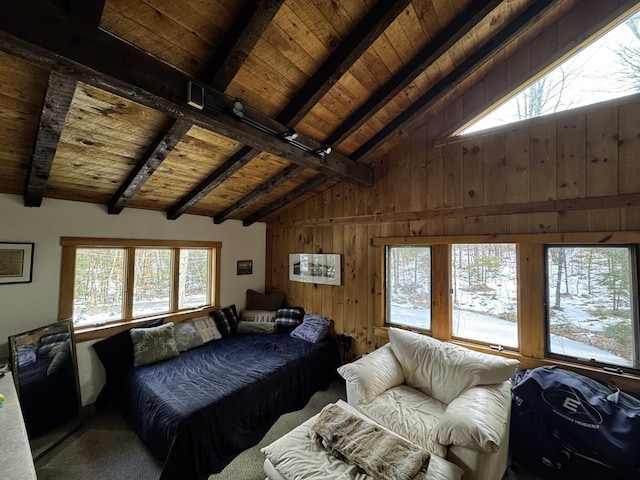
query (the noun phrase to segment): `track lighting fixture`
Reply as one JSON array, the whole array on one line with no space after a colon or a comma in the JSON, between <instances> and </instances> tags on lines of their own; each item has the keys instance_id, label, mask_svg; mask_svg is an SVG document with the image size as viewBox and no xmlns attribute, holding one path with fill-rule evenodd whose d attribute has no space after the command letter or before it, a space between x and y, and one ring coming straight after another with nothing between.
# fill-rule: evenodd
<instances>
[{"instance_id":1,"label":"track lighting fixture","mask_svg":"<svg viewBox=\"0 0 640 480\"><path fill-rule=\"evenodd\" d=\"M231 102L218 99L208 87L189 81L187 91L187 103L197 109L211 111L217 114L224 113L231 115L241 122L263 132L276 137L299 149L309 153L314 154L323 159L332 152L332 148L328 145L323 145L319 148L307 145L302 141L297 140L300 136L296 130L292 127L288 127L281 131L275 129L270 125L255 120L245 115L245 105L242 100L236 99Z\"/></svg>"}]
</instances>

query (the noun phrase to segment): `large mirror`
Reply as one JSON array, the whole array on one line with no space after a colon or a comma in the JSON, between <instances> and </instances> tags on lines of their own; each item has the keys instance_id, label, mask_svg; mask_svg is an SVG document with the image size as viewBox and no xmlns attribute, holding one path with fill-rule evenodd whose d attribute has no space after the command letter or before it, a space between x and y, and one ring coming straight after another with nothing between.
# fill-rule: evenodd
<instances>
[{"instance_id":1,"label":"large mirror","mask_svg":"<svg viewBox=\"0 0 640 480\"><path fill-rule=\"evenodd\" d=\"M59 322L27 332L22 333L9 337L9 343L12 369L22 411L29 438L34 459L38 458L55 446L80 426L80 396L72 321L68 320Z\"/></svg>"}]
</instances>

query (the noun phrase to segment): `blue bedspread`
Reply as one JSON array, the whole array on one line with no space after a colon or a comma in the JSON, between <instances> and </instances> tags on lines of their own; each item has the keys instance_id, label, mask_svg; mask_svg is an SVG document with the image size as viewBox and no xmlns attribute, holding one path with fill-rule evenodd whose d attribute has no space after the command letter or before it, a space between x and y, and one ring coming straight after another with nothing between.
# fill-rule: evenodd
<instances>
[{"instance_id":1,"label":"blue bedspread","mask_svg":"<svg viewBox=\"0 0 640 480\"><path fill-rule=\"evenodd\" d=\"M286 334L264 335L238 335L211 342L166 361L135 368L131 377L131 409L134 428L141 439L156 456L166 459L161 479L200 479L220 471L243 450L258 443L281 414L302 408L316 391L326 389L340 360L335 342L327 341L316 344L293 338Z\"/></svg>"}]
</instances>

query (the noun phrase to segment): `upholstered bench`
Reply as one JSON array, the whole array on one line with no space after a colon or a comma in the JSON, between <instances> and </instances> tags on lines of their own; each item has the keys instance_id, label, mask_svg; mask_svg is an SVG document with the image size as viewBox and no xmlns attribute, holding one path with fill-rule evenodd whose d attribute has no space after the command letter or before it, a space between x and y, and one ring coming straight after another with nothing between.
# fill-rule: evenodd
<instances>
[{"instance_id":1,"label":"upholstered bench","mask_svg":"<svg viewBox=\"0 0 640 480\"><path fill-rule=\"evenodd\" d=\"M311 435L311 427L316 422L318 414L287 434L261 450L266 456L264 470L269 480L373 480L372 476L362 473L356 466L345 463L325 450L318 441L312 440ZM440 457L431 455L426 477L429 480L459 480L464 472L458 466ZM376 425L383 430L388 431L360 413L345 402L339 400L337 404L348 412Z\"/></svg>"}]
</instances>

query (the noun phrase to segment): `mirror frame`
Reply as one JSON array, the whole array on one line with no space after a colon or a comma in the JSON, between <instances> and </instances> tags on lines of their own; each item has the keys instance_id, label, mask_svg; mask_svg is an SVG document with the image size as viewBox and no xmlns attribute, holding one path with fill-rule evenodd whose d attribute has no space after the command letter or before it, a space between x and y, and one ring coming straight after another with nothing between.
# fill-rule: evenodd
<instances>
[{"instance_id":1,"label":"mirror frame","mask_svg":"<svg viewBox=\"0 0 640 480\"><path fill-rule=\"evenodd\" d=\"M76 348L73 323L70 319L56 322L24 332L19 333L8 337L10 361L14 382L19 401L21 397L19 378L17 348L32 342L35 337L39 338L47 334L62 333L62 327L66 326L71 343L70 353L73 372L77 409L75 417L64 423L34 437L29 433L30 443L34 460L38 459L53 449L81 426L81 416L82 408ZM42 439L42 442L34 442L35 439ZM31 339L31 342L24 342L24 339ZM23 414L26 423L26 416L23 409ZM34 443L42 444L34 447Z\"/></svg>"}]
</instances>

